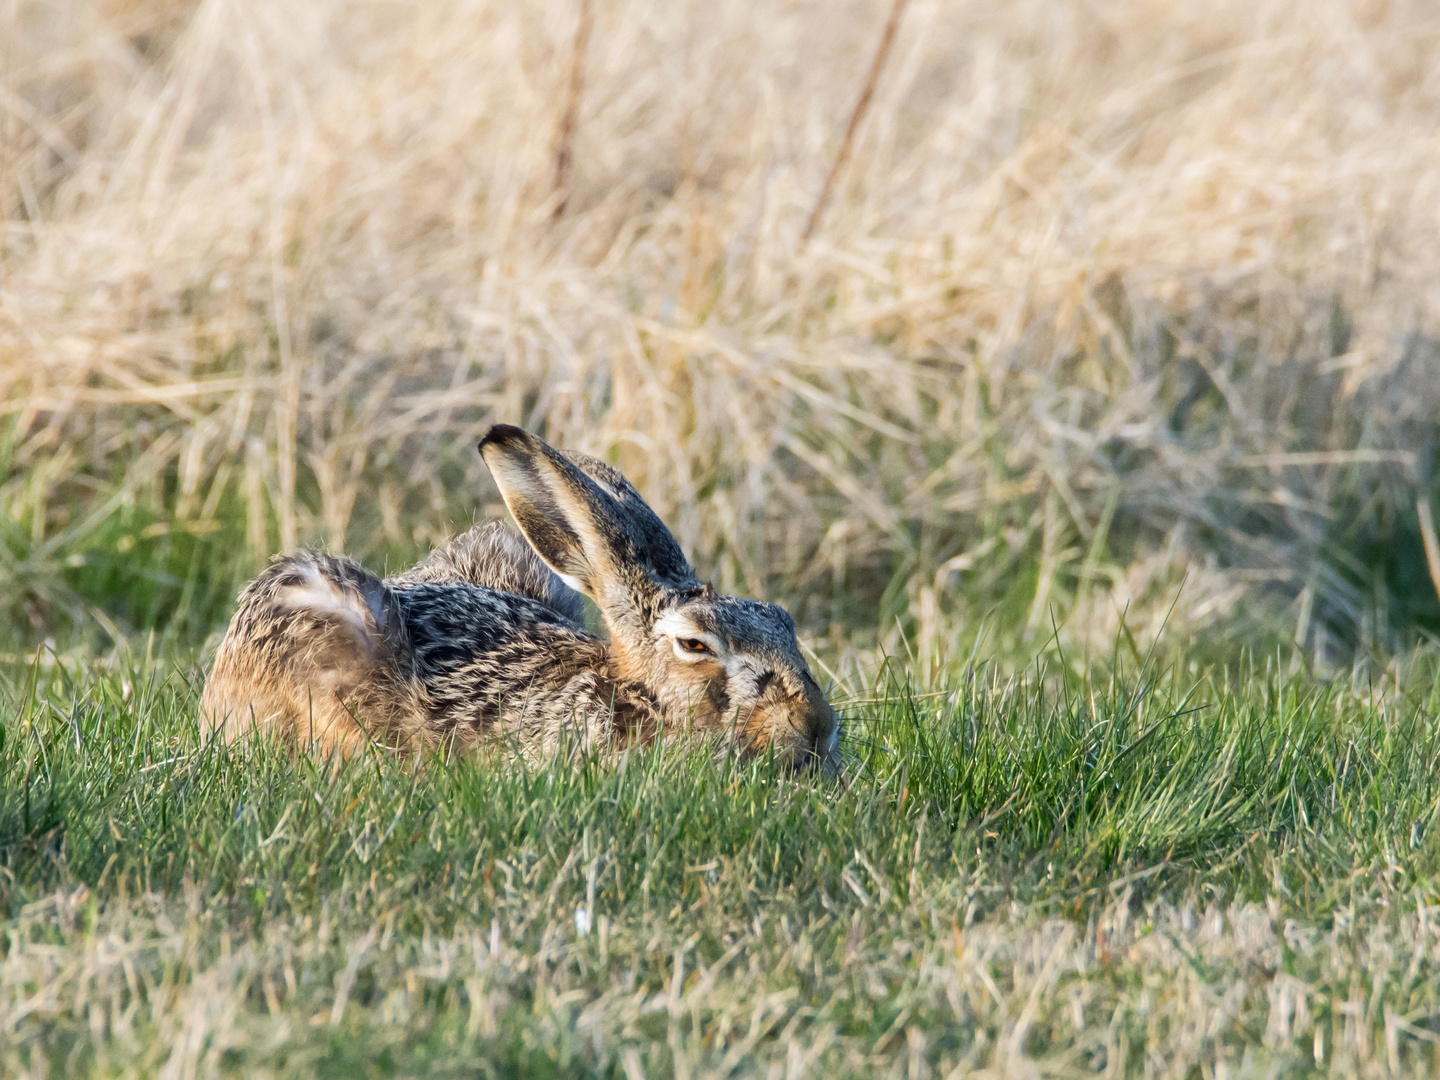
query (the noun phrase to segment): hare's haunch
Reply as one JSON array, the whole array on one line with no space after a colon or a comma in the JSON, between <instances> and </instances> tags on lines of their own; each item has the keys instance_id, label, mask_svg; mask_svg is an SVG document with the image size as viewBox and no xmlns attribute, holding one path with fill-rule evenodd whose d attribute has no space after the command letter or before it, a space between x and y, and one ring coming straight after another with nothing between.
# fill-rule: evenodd
<instances>
[{"instance_id":1,"label":"hare's haunch","mask_svg":"<svg viewBox=\"0 0 1440 1080\"><path fill-rule=\"evenodd\" d=\"M800 654L792 619L777 605L719 595L697 580L672 535L619 471L587 455L559 452L518 427L495 425L479 447L528 546L497 521L474 527L405 573L381 580L344 557L303 553L279 559L245 589L206 683L202 706L204 721L233 735L257 725L273 725L294 741L344 751L370 741L398 747L440 747L453 751L492 740L533 758L563 743L587 747L641 743L681 730L734 738L744 750L769 749L793 766L832 769L836 762L836 717ZM579 592L593 599L609 632L609 641L586 632Z\"/></svg>"}]
</instances>

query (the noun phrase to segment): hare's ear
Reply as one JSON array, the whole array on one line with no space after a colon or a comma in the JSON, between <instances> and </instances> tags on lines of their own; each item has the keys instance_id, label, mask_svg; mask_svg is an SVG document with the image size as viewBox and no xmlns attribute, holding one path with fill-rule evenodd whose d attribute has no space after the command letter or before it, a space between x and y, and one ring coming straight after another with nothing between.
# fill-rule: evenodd
<instances>
[{"instance_id":1,"label":"hare's ear","mask_svg":"<svg viewBox=\"0 0 1440 1080\"><path fill-rule=\"evenodd\" d=\"M623 583L631 589L637 584L635 571L658 588L684 588L697 583L675 539L622 475L604 463L580 454L563 455L533 435L511 425L494 425L478 445L515 520L535 551L566 583L590 596L605 609L611 597L608 585Z\"/></svg>"}]
</instances>

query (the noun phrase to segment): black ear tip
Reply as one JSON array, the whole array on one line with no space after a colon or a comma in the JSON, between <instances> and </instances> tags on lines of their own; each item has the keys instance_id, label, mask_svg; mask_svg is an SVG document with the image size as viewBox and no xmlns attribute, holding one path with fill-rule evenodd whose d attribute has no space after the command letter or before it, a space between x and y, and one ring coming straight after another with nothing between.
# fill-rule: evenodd
<instances>
[{"instance_id":1,"label":"black ear tip","mask_svg":"<svg viewBox=\"0 0 1440 1080\"><path fill-rule=\"evenodd\" d=\"M523 444L528 442L531 436L521 428L510 424L495 424L487 432L477 445L482 455L486 448L492 445L502 447L518 443Z\"/></svg>"}]
</instances>

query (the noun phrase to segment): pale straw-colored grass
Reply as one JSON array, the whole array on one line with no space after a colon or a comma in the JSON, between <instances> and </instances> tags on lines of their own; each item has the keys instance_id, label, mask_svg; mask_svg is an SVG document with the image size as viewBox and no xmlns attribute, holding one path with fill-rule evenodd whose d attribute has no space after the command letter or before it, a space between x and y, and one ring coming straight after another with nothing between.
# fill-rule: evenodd
<instances>
[{"instance_id":1,"label":"pale straw-colored grass","mask_svg":"<svg viewBox=\"0 0 1440 1080\"><path fill-rule=\"evenodd\" d=\"M27 568L84 549L88 514L114 495L200 526L224 504L243 507L251 566L275 550L318 541L363 553L440 537L496 502L472 445L489 422L507 419L619 463L724 588L795 598L808 625L902 617L931 651L951 638L955 618L1000 604L1021 637L1050 634L1052 612L1083 640L1112 641L1127 603L1131 629L1155 631L1186 571L1191 583L1171 625L1195 628L1251 603L1288 602L1297 639L1373 633L1371 589L1338 571L1325 540L1342 493L1380 521L1415 522L1440 414L1440 246L1440 17L1419 0L959 3L913 0L818 234L800 242L890 7L886 3L596 2L563 212L557 215L554 156L580 5L563 0L423 6L382 2L18 3L0 13L0 403L14 425L11 470L0 497L34 542Z\"/></svg>"},{"instance_id":2,"label":"pale straw-colored grass","mask_svg":"<svg viewBox=\"0 0 1440 1080\"><path fill-rule=\"evenodd\" d=\"M850 917L848 931L829 918L705 922L687 937L674 926L616 924L581 936L568 912L551 913L534 897L530 916L461 923L448 932L395 934L393 913L277 919L222 935L195 893L188 904L153 894L110 903L99 917L85 888L41 899L4 924L11 945L0 963L0 1057L8 1075L39 1078L69 1045L68 1068L113 1076L313 1075L321 1065L410 1069L487 1062L502 1073L517 1060L566 1064L578 1074L726 1076L1121 1076L1266 1075L1317 1067L1342 1076L1426 1075L1437 1060L1432 988L1424 978L1437 948L1437 923L1426 907L1354 925L1341 913L1325 927L1282 918L1259 904L1134 903L1126 889L1083 924L1015 906L973 921L948 914L967 899L942 888ZM712 933L734 944L707 966L695 940ZM877 1014L895 1020L875 1038Z\"/></svg>"}]
</instances>

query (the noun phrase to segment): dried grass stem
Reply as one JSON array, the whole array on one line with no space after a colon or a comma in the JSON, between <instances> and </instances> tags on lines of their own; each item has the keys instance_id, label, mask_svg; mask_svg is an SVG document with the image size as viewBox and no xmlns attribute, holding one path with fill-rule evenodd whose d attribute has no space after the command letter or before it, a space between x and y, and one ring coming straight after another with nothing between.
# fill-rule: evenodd
<instances>
[{"instance_id":1,"label":"dried grass stem","mask_svg":"<svg viewBox=\"0 0 1440 1080\"><path fill-rule=\"evenodd\" d=\"M568 204L570 176L573 164L574 144L584 87L586 56L593 27L593 0L579 0L579 10L573 43L565 107L560 123L555 144L554 190L555 206L552 213L555 218L562 216Z\"/></svg>"},{"instance_id":2,"label":"dried grass stem","mask_svg":"<svg viewBox=\"0 0 1440 1080\"><path fill-rule=\"evenodd\" d=\"M808 242L812 237L831 198L836 184L850 158L857 133L869 110L879 80L888 60L908 0L894 0L870 68L860 94L853 108L840 146L802 234L802 243Z\"/></svg>"}]
</instances>

